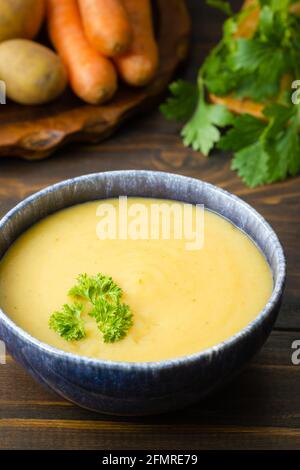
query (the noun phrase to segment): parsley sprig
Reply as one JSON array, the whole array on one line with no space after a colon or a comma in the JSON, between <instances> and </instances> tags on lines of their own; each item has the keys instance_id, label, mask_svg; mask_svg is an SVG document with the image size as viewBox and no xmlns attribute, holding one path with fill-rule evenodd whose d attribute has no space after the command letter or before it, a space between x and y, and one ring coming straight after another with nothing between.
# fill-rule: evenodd
<instances>
[{"instance_id":1,"label":"parsley sprig","mask_svg":"<svg viewBox=\"0 0 300 470\"><path fill-rule=\"evenodd\" d=\"M99 297L96 301L90 315L96 319L99 329L103 335L104 343L116 342L123 338L127 335L128 331L132 325L132 314L128 305L120 303L111 303L106 301L103 297Z\"/></svg>"},{"instance_id":2,"label":"parsley sprig","mask_svg":"<svg viewBox=\"0 0 300 470\"><path fill-rule=\"evenodd\" d=\"M232 14L229 3L217 0L209 0L208 3L226 13L230 17L224 23L222 40L210 53L199 70L198 83L195 87L182 79L170 85L171 96L160 108L167 118L185 122L182 132L184 144L200 151L207 156L214 147L233 152L232 170L236 170L245 183L251 187L283 180L300 172L300 144L298 131L300 122L300 105L292 104L289 87L292 82L300 77L300 17L290 11L291 4L300 3L290 0L254 0L253 5L237 14ZM259 119L246 114L235 116L222 105L210 104L207 98L209 93L222 97L230 94L238 98L249 98L264 105L263 119ZM239 24L258 4L261 9L256 30L250 38L240 37L236 34ZM287 87L282 86L284 80L288 82Z\"/></svg>"},{"instance_id":3,"label":"parsley sprig","mask_svg":"<svg viewBox=\"0 0 300 470\"><path fill-rule=\"evenodd\" d=\"M113 303L118 304L123 293L121 288L114 282L112 278L99 273L94 276L89 276L86 274L82 274L78 276L77 280L77 284L69 290L69 295L73 297L80 297L91 302L94 305L98 298L102 298L106 301L110 301Z\"/></svg>"},{"instance_id":4,"label":"parsley sprig","mask_svg":"<svg viewBox=\"0 0 300 470\"><path fill-rule=\"evenodd\" d=\"M83 304L76 303L72 305L67 304L63 305L62 310L53 313L49 320L49 324L50 328L57 332L57 333L68 341L79 340L85 337L86 334L83 321L81 317L83 309Z\"/></svg>"},{"instance_id":5,"label":"parsley sprig","mask_svg":"<svg viewBox=\"0 0 300 470\"><path fill-rule=\"evenodd\" d=\"M54 312L49 319L49 326L61 336L68 341L79 340L86 336L82 314L84 306L77 301L79 299L86 300L90 307L89 315L96 320L98 327L101 332L105 343L112 343L120 340L124 338L133 324L133 316L129 306L121 302L121 298L123 293L121 288L114 282L112 278L99 273L93 277L86 274L82 274L78 276L76 285L69 290L69 296L76 298L74 304L65 304L60 312Z\"/></svg>"}]
</instances>

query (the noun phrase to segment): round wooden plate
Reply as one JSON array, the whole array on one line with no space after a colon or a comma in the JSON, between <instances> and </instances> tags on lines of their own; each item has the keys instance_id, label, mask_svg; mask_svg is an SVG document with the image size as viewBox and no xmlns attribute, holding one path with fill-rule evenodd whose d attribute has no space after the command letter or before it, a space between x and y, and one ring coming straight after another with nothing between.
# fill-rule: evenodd
<instances>
[{"instance_id":1,"label":"round wooden plate","mask_svg":"<svg viewBox=\"0 0 300 470\"><path fill-rule=\"evenodd\" d=\"M122 85L113 100L106 105L98 106L87 105L78 99L69 91L53 103L42 106L22 106L10 102L5 105L0 105L0 156L16 156L26 159L40 159L48 156L63 144L71 142L97 142L109 136L124 121L138 112L145 111L152 105L157 102L156 98L165 90L175 70L181 61L185 58L187 53L190 29L190 23L185 0L153 0L154 14L157 27L157 36L160 52L160 66L156 77L149 86L139 89L135 89Z\"/></svg>"}]
</instances>

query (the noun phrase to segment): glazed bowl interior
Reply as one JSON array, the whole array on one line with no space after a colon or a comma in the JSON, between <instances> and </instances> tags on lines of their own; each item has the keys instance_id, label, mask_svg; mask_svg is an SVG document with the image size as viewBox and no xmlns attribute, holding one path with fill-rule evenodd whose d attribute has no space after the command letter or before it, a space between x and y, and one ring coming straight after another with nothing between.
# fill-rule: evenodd
<instances>
[{"instance_id":1,"label":"glazed bowl interior","mask_svg":"<svg viewBox=\"0 0 300 470\"><path fill-rule=\"evenodd\" d=\"M272 295L267 304L254 321L247 327L248 329L268 315L282 294L285 278L285 259L281 245L275 233L266 221L250 206L240 199L221 189L202 181L173 174L159 172L128 170L85 175L53 185L27 198L8 213L0 222L0 257L2 257L13 242L28 228L41 219L64 208L77 204L99 199L114 198L122 195L153 198L170 199L193 204L203 204L208 209L226 218L243 231L255 242L265 256L271 268L274 283ZM20 330L0 309L0 317L18 330ZM47 349L71 356L75 355L56 350L50 346L44 345ZM229 344L234 338L224 341L223 345ZM160 361L160 363L166 363L171 361ZM89 359L96 362L101 360ZM25 337L30 337L24 332ZM133 363L137 365L142 363Z\"/></svg>"}]
</instances>

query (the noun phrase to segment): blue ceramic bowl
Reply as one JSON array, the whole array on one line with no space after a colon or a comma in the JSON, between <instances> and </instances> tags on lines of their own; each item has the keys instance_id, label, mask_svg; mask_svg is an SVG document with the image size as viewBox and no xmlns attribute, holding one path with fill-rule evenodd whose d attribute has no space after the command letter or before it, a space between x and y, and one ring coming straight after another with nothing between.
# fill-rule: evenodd
<instances>
[{"instance_id":1,"label":"blue ceramic bowl","mask_svg":"<svg viewBox=\"0 0 300 470\"><path fill-rule=\"evenodd\" d=\"M158 172L132 170L111 172L82 176L53 185L27 198L8 213L0 222L0 256L2 256L18 236L34 223L52 213L69 206L91 200L115 197L122 195L173 199L191 203L199 203L227 218L251 237L264 253L271 267L274 280L274 288L271 298L255 320L240 332L222 343L204 351L175 359L148 363L113 362L77 356L54 348L35 339L16 325L4 312L0 310L0 336L15 359L19 362L40 382L67 399L85 408L104 413L123 415L145 415L170 411L193 404L236 374L262 346L270 333L279 310L284 286L286 269L284 253L276 235L270 226L254 209L238 198L221 189L202 181L177 175Z\"/></svg>"}]
</instances>

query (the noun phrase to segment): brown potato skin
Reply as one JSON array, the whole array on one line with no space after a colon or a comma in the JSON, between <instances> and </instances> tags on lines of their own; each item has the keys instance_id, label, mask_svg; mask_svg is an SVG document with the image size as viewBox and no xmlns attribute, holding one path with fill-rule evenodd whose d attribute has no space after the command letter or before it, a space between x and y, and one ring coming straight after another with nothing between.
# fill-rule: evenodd
<instances>
[{"instance_id":1,"label":"brown potato skin","mask_svg":"<svg viewBox=\"0 0 300 470\"><path fill-rule=\"evenodd\" d=\"M58 55L46 47L32 41L24 39L14 39L0 43L0 80L5 81L7 97L20 104L29 105L37 105L47 103L58 97L64 90L67 84L66 72L61 60Z\"/></svg>"},{"instance_id":2,"label":"brown potato skin","mask_svg":"<svg viewBox=\"0 0 300 470\"><path fill-rule=\"evenodd\" d=\"M0 0L0 42L10 39L17 38L33 39L37 35L39 31L45 16L45 0Z\"/></svg>"}]
</instances>

